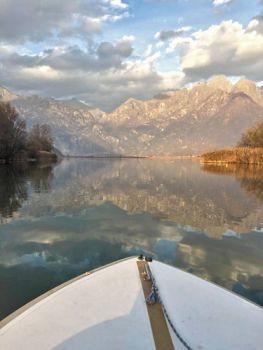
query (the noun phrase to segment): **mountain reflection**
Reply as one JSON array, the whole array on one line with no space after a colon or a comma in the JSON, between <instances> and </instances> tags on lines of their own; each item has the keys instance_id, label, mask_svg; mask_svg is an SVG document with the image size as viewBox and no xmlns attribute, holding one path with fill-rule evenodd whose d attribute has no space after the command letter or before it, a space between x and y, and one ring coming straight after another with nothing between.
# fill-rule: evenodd
<instances>
[{"instance_id":1,"label":"mountain reflection","mask_svg":"<svg viewBox=\"0 0 263 350\"><path fill-rule=\"evenodd\" d=\"M163 261L182 268L234 291L258 303L263 304L262 296L263 286L263 263L262 258L263 242L262 231L263 207L261 199L262 189L262 176L259 170L251 170L231 168L221 170L216 167L201 166L197 161L121 160L92 159L94 160L65 160L53 168L36 166L18 170L2 167L0 175L0 212L3 218L8 217L0 226L0 319L33 298L68 279L83 272L124 257L141 253L149 254Z\"/></svg>"},{"instance_id":2,"label":"mountain reflection","mask_svg":"<svg viewBox=\"0 0 263 350\"><path fill-rule=\"evenodd\" d=\"M181 225L187 225L212 237L221 237L229 229L239 233L245 233L259 225L263 217L263 209L255 199L242 190L242 186L248 191L248 186L258 185L258 191L263 190L260 181L244 177L236 182L235 177L223 177L219 175L212 175L207 172L200 171L199 162L187 161L182 162L156 161L146 160L98 161L94 160L85 162L67 162L56 168L54 176L56 180L51 192L45 197L33 196L23 210L23 215L37 216L48 215L58 212L62 213L79 212L90 206L99 205L106 202L110 202L129 213L148 213L157 218L171 220Z\"/></svg>"}]
</instances>

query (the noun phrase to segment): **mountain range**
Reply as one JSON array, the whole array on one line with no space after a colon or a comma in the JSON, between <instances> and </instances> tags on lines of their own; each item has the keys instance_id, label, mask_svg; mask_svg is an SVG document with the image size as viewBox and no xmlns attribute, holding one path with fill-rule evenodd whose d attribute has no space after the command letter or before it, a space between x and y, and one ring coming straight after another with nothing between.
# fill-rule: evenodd
<instances>
[{"instance_id":1,"label":"mountain range","mask_svg":"<svg viewBox=\"0 0 263 350\"><path fill-rule=\"evenodd\" d=\"M206 151L213 150L218 148L234 146L238 141L245 130L263 120L263 89L250 80L243 79L233 84L223 76L215 76L209 81L196 84L191 87L160 94L149 100L138 100L130 98L109 114L98 109L92 109L85 103L76 99L66 100L57 100L53 98L45 98L37 96L19 96L8 90L0 87L0 101L9 101L26 121L29 128L36 123L48 123L52 129L56 147L64 154L77 155L105 155L150 156L196 155Z\"/></svg>"}]
</instances>

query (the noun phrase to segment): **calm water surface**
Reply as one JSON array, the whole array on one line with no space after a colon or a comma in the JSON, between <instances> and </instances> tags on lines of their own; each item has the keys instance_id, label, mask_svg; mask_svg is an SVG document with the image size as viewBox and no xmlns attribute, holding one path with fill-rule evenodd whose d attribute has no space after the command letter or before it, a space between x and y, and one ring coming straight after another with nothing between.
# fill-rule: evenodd
<instances>
[{"instance_id":1,"label":"calm water surface","mask_svg":"<svg viewBox=\"0 0 263 350\"><path fill-rule=\"evenodd\" d=\"M263 168L203 166L196 161L122 160L94 160L66 160L53 167L44 166L14 167L0 166L0 319L49 289L83 272L124 257L143 253L152 255L160 260L181 268L218 284L263 305Z\"/></svg>"}]
</instances>

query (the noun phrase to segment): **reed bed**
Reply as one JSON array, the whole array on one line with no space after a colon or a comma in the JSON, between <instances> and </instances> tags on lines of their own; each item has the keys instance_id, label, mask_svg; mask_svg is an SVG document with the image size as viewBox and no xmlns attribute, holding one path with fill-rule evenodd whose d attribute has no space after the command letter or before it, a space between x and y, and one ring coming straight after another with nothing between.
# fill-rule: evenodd
<instances>
[{"instance_id":1,"label":"reed bed","mask_svg":"<svg viewBox=\"0 0 263 350\"><path fill-rule=\"evenodd\" d=\"M237 148L232 148L224 149L206 153L201 155L201 162L206 163L224 163L247 164L263 164L263 148L235 147Z\"/></svg>"}]
</instances>

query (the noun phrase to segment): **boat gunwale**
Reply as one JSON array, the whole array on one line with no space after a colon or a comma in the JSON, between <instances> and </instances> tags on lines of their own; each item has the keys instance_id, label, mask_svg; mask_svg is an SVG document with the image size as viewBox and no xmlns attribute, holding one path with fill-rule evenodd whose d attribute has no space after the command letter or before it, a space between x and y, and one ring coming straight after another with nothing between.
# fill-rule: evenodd
<instances>
[{"instance_id":1,"label":"boat gunwale","mask_svg":"<svg viewBox=\"0 0 263 350\"><path fill-rule=\"evenodd\" d=\"M2 320L0 320L0 330L2 329L8 324L23 313L28 310L33 306L35 305L46 298L62 289L67 286L77 281L94 273L109 267L117 264L123 262L137 258L137 256L130 256L125 258L117 260L107 264L100 267L95 268L89 271L87 271L69 280L64 282L40 295L22 306L7 316Z\"/></svg>"}]
</instances>

